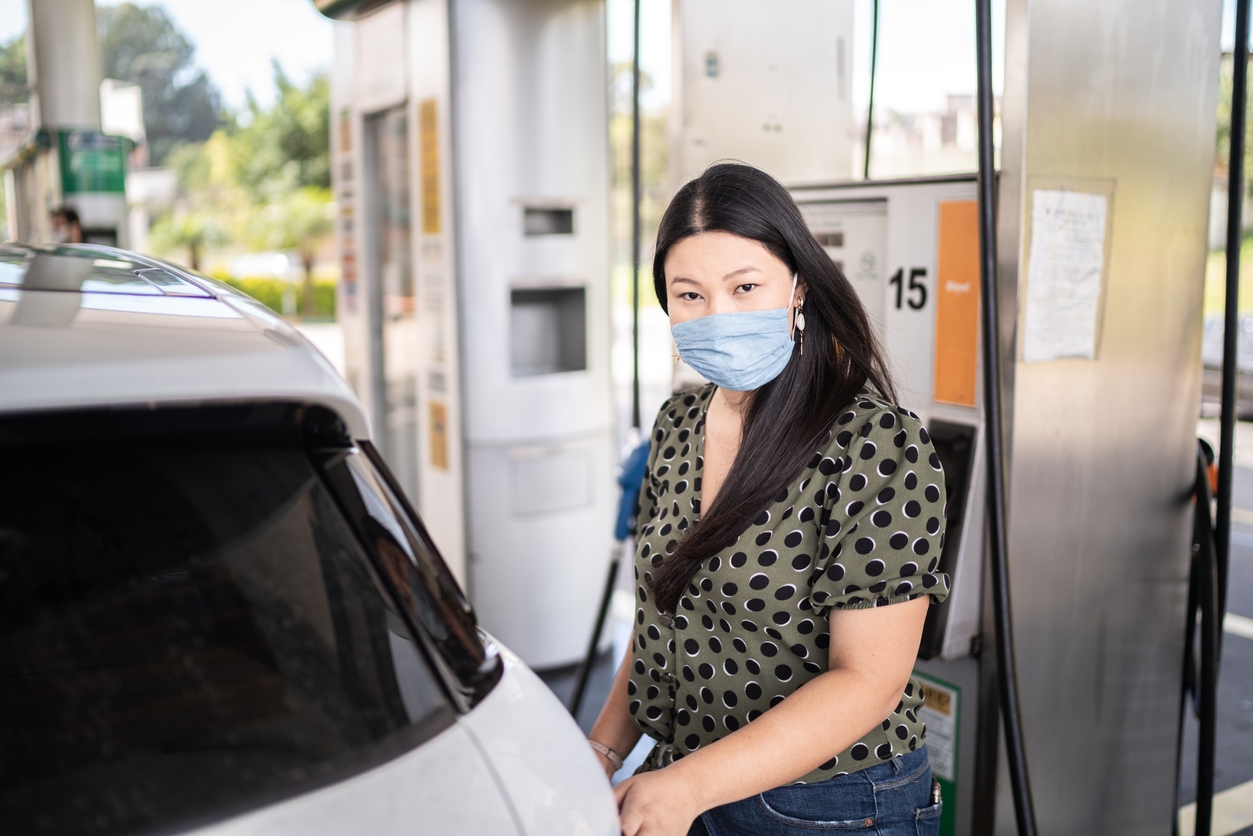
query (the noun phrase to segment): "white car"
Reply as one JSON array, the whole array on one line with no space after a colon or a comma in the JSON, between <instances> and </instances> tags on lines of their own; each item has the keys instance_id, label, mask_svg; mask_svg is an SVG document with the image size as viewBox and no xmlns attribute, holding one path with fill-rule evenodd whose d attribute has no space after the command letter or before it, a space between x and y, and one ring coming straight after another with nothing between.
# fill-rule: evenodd
<instances>
[{"instance_id":1,"label":"white car","mask_svg":"<svg viewBox=\"0 0 1253 836\"><path fill-rule=\"evenodd\" d=\"M477 627L474 613L371 443L367 417L349 387L299 332L256 302L221 284L153 259L102 247L34 248L6 244L0 247L0 829L7 833L370 834L481 834L610 836L619 832L613 795L594 756L567 711L533 673Z\"/></svg>"}]
</instances>

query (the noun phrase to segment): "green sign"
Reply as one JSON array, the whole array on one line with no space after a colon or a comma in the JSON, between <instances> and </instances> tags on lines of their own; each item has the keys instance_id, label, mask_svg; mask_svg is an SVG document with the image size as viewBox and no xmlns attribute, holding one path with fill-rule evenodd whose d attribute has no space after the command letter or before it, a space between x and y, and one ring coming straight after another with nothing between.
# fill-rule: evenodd
<instances>
[{"instance_id":1,"label":"green sign","mask_svg":"<svg viewBox=\"0 0 1253 836\"><path fill-rule=\"evenodd\" d=\"M63 194L90 193L125 193L125 160L129 142L125 137L107 135L93 130L60 130L58 136L62 190Z\"/></svg>"},{"instance_id":2,"label":"green sign","mask_svg":"<svg viewBox=\"0 0 1253 836\"><path fill-rule=\"evenodd\" d=\"M941 836L953 836L955 828L957 785L960 703L961 697L959 688L940 679L915 672L915 676L920 682L925 698L924 706L918 711L918 715L926 725L926 742L933 775L940 784L943 803L940 831Z\"/></svg>"}]
</instances>

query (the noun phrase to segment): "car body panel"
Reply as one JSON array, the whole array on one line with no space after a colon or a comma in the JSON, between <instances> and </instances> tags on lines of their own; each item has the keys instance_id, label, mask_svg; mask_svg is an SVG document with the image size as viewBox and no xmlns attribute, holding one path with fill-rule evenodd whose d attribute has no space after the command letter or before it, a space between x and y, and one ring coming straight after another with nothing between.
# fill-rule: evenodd
<instances>
[{"instance_id":1,"label":"car body panel","mask_svg":"<svg viewBox=\"0 0 1253 836\"><path fill-rule=\"evenodd\" d=\"M90 270L101 247L78 252L60 247L55 255L31 249L26 276L36 272L38 281L19 285L12 274L0 283L0 411L8 412L160 403L181 404L215 401L290 400L324 405L339 415L354 438L370 438L369 422L355 395L326 359L290 324L249 298L209 281L194 285L186 276L135 261L129 284L125 275L108 275L109 282L94 280Z\"/></svg>"},{"instance_id":2,"label":"car body panel","mask_svg":"<svg viewBox=\"0 0 1253 836\"><path fill-rule=\"evenodd\" d=\"M482 745L514 806L524 832L530 836L562 833L612 836L620 832L616 806L608 781L595 756L569 714L544 683L513 653L497 642L507 670L498 685L474 710L460 719Z\"/></svg>"},{"instance_id":3,"label":"car body panel","mask_svg":"<svg viewBox=\"0 0 1253 836\"><path fill-rule=\"evenodd\" d=\"M319 836L323 834L367 834L371 836L399 836L403 834L518 834L516 822L475 742L461 725L455 724L421 746L393 760L342 781L190 832L200 836ZM452 798L465 799L465 804L449 804Z\"/></svg>"}]
</instances>

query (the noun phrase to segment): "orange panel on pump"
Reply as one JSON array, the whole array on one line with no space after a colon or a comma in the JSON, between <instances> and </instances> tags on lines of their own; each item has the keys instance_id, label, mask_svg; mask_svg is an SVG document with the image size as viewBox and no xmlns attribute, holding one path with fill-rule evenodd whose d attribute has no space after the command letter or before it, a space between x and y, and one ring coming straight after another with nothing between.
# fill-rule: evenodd
<instances>
[{"instance_id":1,"label":"orange panel on pump","mask_svg":"<svg viewBox=\"0 0 1253 836\"><path fill-rule=\"evenodd\" d=\"M977 201L946 201L939 204L935 342L934 401L972 407L976 404L979 296L979 250Z\"/></svg>"}]
</instances>

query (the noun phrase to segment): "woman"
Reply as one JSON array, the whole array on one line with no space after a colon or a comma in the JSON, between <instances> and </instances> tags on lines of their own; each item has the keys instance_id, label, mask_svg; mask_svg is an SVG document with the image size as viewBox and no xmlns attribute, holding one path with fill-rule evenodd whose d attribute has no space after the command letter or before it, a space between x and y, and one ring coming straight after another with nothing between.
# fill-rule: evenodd
<instances>
[{"instance_id":1,"label":"woman","mask_svg":"<svg viewBox=\"0 0 1253 836\"><path fill-rule=\"evenodd\" d=\"M929 601L947 595L948 578L937 570L944 532L944 474L917 416L896 406L886 366L856 292L809 232L795 203L780 183L750 166L720 163L680 189L661 220L654 262L654 286L682 357L712 383L673 396L658 412L637 514L637 608L632 645L590 736L608 775L645 732L657 742L641 770L615 787L626 835L810 833L817 827L883 834L938 832L940 805L932 802L919 684L910 677Z\"/></svg>"}]
</instances>

